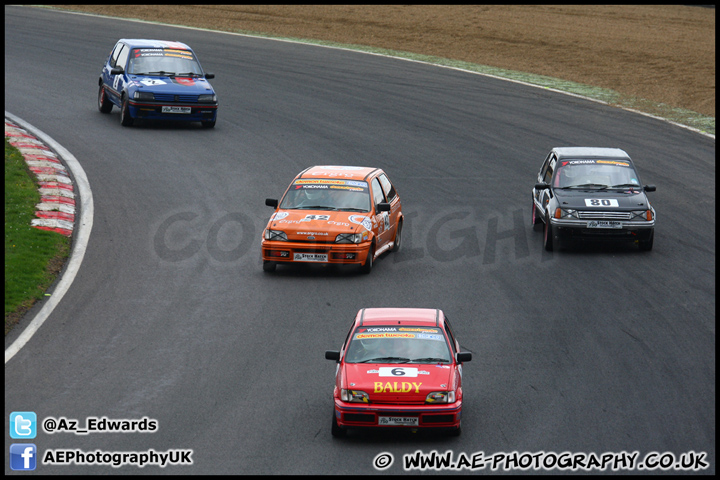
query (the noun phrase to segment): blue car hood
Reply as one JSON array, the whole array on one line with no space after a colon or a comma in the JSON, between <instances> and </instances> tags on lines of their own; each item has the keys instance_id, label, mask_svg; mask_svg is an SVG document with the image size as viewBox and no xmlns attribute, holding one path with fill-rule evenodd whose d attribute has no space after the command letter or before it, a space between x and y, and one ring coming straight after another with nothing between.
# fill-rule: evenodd
<instances>
[{"instance_id":1,"label":"blue car hood","mask_svg":"<svg viewBox=\"0 0 720 480\"><path fill-rule=\"evenodd\" d=\"M215 93L209 82L205 79L200 77L181 77L159 76L150 76L134 75L130 77L134 87L144 91L159 93L174 94L179 95Z\"/></svg>"}]
</instances>

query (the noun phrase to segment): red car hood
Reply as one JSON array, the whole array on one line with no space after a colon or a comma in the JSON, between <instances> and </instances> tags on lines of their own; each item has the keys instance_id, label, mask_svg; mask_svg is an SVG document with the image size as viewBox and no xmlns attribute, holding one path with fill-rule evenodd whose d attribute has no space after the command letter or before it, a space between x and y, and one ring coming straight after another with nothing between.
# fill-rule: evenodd
<instances>
[{"instance_id":1,"label":"red car hood","mask_svg":"<svg viewBox=\"0 0 720 480\"><path fill-rule=\"evenodd\" d=\"M353 212L342 212L323 210L279 210L273 214L268 224L269 229L285 231L289 241L296 240L308 240L308 236L313 236L318 241L325 241L334 242L337 235L341 233L359 233L372 230L372 225L369 214L364 214Z\"/></svg>"},{"instance_id":2,"label":"red car hood","mask_svg":"<svg viewBox=\"0 0 720 480\"><path fill-rule=\"evenodd\" d=\"M428 393L435 391L446 391L451 387L451 374L454 367L450 365L430 364L378 364L365 363L361 364L344 364L344 388L354 389L366 392L373 403L424 403Z\"/></svg>"}]
</instances>

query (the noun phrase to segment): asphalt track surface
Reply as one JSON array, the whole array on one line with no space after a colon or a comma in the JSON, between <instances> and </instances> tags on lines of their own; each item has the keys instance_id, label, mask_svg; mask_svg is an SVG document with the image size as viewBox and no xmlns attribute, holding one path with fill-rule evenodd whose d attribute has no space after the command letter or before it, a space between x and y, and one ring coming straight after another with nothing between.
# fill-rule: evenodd
<instances>
[{"instance_id":1,"label":"asphalt track surface","mask_svg":"<svg viewBox=\"0 0 720 480\"><path fill-rule=\"evenodd\" d=\"M130 451L192 449L193 466L38 466L36 474L121 473L370 474L376 454L389 451L396 460L387 473L403 473L402 456L416 452L595 452L707 452L708 474L715 470L715 140L664 122L566 95L458 71L384 57L292 43L5 6L5 109L45 132L74 154L86 172L94 196L94 226L78 276L57 308L31 340L5 366L6 433L11 411L35 411L39 417L132 419L151 418L159 423L156 433L37 434L38 450ZM324 350L338 349L358 308L381 306L439 307L451 318L462 346L474 355L464 369L463 435L455 438L408 432L353 432L343 441L330 437L331 395L335 364L324 359ZM264 198L280 196L296 172L315 163L382 166L399 189L407 219L403 250L380 259L369 276L348 269L280 268L272 275L261 271L260 236L271 211ZM643 182L659 187L650 197L659 215L653 252L641 253L634 247L593 245L550 254L543 252L541 234L530 227L530 191L542 160L551 147L565 145L621 147L635 159ZM117 109L105 116L96 109L97 77L108 52L120 37L176 39L192 45L206 70L214 73L220 105L217 127L154 124L123 129ZM6 435L5 473L10 473L8 447L12 440Z\"/></svg>"}]
</instances>

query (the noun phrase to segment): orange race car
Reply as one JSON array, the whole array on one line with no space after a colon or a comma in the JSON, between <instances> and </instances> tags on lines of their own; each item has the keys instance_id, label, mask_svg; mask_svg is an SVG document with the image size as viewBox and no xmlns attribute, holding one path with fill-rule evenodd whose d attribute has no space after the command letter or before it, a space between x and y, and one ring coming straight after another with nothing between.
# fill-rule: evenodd
<instances>
[{"instance_id":1,"label":"orange race car","mask_svg":"<svg viewBox=\"0 0 720 480\"><path fill-rule=\"evenodd\" d=\"M276 208L263 233L262 248L263 269L267 272L274 271L278 263L358 264L364 273L369 273L376 258L386 251L398 251L400 247L403 217L399 195L383 170L376 168L349 166L315 166L302 171L292 182L279 202L275 199L266 199L266 205Z\"/></svg>"}]
</instances>

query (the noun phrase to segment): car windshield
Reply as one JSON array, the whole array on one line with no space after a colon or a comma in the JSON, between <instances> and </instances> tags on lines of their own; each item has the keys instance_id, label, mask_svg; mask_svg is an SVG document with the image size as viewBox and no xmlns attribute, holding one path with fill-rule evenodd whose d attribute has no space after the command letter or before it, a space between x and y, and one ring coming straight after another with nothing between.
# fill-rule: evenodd
<instances>
[{"instance_id":1,"label":"car windshield","mask_svg":"<svg viewBox=\"0 0 720 480\"><path fill-rule=\"evenodd\" d=\"M319 179L298 179L290 186L279 207L285 209L339 210L339 211L370 212L370 197L367 182L362 181Z\"/></svg>"},{"instance_id":2,"label":"car windshield","mask_svg":"<svg viewBox=\"0 0 720 480\"><path fill-rule=\"evenodd\" d=\"M580 159L576 160L560 160L552 185L556 188L563 188L567 189L578 188L640 188L640 183L633 167L629 162L621 160Z\"/></svg>"},{"instance_id":3,"label":"car windshield","mask_svg":"<svg viewBox=\"0 0 720 480\"><path fill-rule=\"evenodd\" d=\"M180 76L185 75L189 76L202 74L202 70L193 53L187 50L166 48L136 48L131 53L128 68L128 73L136 75L175 75Z\"/></svg>"},{"instance_id":4,"label":"car windshield","mask_svg":"<svg viewBox=\"0 0 720 480\"><path fill-rule=\"evenodd\" d=\"M387 326L367 327L359 326L354 332L345 355L345 362L350 363L424 363L428 364L445 363L451 363L451 356L446 338L440 328L432 327L398 326Z\"/></svg>"}]
</instances>

